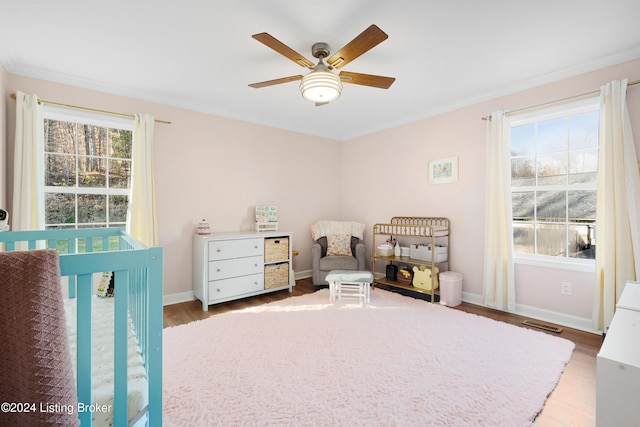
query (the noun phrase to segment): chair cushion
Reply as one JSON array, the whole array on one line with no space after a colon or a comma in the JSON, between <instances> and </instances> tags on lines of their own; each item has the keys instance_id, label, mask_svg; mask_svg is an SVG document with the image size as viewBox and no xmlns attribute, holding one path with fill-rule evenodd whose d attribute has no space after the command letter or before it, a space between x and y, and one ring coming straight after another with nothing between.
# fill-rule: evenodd
<instances>
[{"instance_id":1,"label":"chair cushion","mask_svg":"<svg viewBox=\"0 0 640 427\"><path fill-rule=\"evenodd\" d=\"M321 258L323 258L327 256L327 252L328 246L327 237L322 237L316 240L316 242L320 244L321 250ZM350 242L351 249L351 253L353 257L356 257L356 251L355 247L356 245L360 240L359 238L352 236L351 237L351 244Z\"/></svg>"},{"instance_id":2,"label":"chair cushion","mask_svg":"<svg viewBox=\"0 0 640 427\"><path fill-rule=\"evenodd\" d=\"M358 266L358 261L355 257L351 256L335 255L337 256L324 257L320 259L319 268L321 271L342 270L357 270Z\"/></svg>"},{"instance_id":3,"label":"chair cushion","mask_svg":"<svg viewBox=\"0 0 640 427\"><path fill-rule=\"evenodd\" d=\"M327 235L327 256L343 255L352 256L352 252L350 244L351 236L346 234L340 235Z\"/></svg>"}]
</instances>

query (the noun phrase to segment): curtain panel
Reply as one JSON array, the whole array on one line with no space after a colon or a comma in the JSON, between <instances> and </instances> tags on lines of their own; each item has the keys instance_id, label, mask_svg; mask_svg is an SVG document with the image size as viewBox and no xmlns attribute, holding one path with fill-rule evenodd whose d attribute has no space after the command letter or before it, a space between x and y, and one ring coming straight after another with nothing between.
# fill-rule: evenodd
<instances>
[{"instance_id":1,"label":"curtain panel","mask_svg":"<svg viewBox=\"0 0 640 427\"><path fill-rule=\"evenodd\" d=\"M36 94L27 95L17 90L16 95L16 120L14 150L14 177L12 206L9 218L13 231L37 230L44 229L45 220L44 187L45 178L44 173L45 168L44 153L44 128L43 111Z\"/></svg>"},{"instance_id":2,"label":"curtain panel","mask_svg":"<svg viewBox=\"0 0 640 427\"><path fill-rule=\"evenodd\" d=\"M486 132L486 166L485 227L483 297L484 304L497 309L511 311L515 311L515 290L513 256L512 205L511 193L510 130L504 111L497 111L492 113L487 123Z\"/></svg>"},{"instance_id":3,"label":"curtain panel","mask_svg":"<svg viewBox=\"0 0 640 427\"><path fill-rule=\"evenodd\" d=\"M605 330L611 323L617 302L627 280L635 280L640 264L640 219L638 215L640 200L640 175L638 171L638 163L626 101L627 79L620 81L613 81L601 87L600 106L600 118L596 223L596 288L594 298L593 325L596 330Z\"/></svg>"},{"instance_id":4,"label":"curtain panel","mask_svg":"<svg viewBox=\"0 0 640 427\"><path fill-rule=\"evenodd\" d=\"M153 155L153 135L155 120L153 116L145 114L135 116L134 123L132 149L132 160L131 183L126 229L131 236L149 247L156 246L158 241L155 199Z\"/></svg>"}]
</instances>

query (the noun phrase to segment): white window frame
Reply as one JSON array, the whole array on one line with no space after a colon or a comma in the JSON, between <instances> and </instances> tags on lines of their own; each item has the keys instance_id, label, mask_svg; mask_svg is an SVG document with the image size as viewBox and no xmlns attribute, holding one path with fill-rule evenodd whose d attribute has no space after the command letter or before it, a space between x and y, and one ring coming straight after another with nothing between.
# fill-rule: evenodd
<instances>
[{"instance_id":1,"label":"white window frame","mask_svg":"<svg viewBox=\"0 0 640 427\"><path fill-rule=\"evenodd\" d=\"M599 97L596 97L570 103L518 115L509 119L509 124L510 128L542 121L576 115L588 112L599 111L600 107ZM583 272L595 272L595 259L586 259L535 254L514 253L513 259L515 264L521 264ZM582 184L578 183L570 184L572 190L597 190L597 183ZM567 189L567 185L557 186L548 185L543 188L547 190ZM519 190L539 188L537 185L528 187L519 187Z\"/></svg>"},{"instance_id":2,"label":"white window frame","mask_svg":"<svg viewBox=\"0 0 640 427\"><path fill-rule=\"evenodd\" d=\"M134 126L133 119L107 114L49 104L43 105L43 119L69 122L130 131L133 131ZM130 188L98 188L76 187L50 186L45 185L43 197L48 193L72 194L105 195L108 197L112 195L120 195L129 196ZM125 226L125 222L111 222L116 226L121 227ZM77 220L78 216L76 211L74 228L78 228L78 224ZM57 224L45 224L45 227L52 227L57 226ZM110 227L110 222L107 222L105 226Z\"/></svg>"}]
</instances>

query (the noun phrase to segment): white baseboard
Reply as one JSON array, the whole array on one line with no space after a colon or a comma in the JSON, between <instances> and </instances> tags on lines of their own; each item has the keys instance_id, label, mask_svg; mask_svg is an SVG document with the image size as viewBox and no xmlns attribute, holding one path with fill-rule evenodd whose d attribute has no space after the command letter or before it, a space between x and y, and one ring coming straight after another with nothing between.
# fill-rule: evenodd
<instances>
[{"instance_id":1,"label":"white baseboard","mask_svg":"<svg viewBox=\"0 0 640 427\"><path fill-rule=\"evenodd\" d=\"M520 304L516 304L515 312L508 311L511 313L550 323L596 334L600 334L602 332L593 329L591 318L584 318L570 315L530 306ZM485 306L482 295L472 294L463 292L463 301L476 305Z\"/></svg>"},{"instance_id":2,"label":"white baseboard","mask_svg":"<svg viewBox=\"0 0 640 427\"><path fill-rule=\"evenodd\" d=\"M592 323L591 319L574 316L520 304L516 304L516 309L513 313L519 315L575 329L593 333L599 334L602 332L593 329ZM192 291L187 291L163 296L163 306L192 301L195 299L194 295ZM474 294L463 292L462 299L465 302L481 306L485 306L481 295ZM312 270L306 270L304 271L294 271L295 280L298 280L312 277Z\"/></svg>"},{"instance_id":3,"label":"white baseboard","mask_svg":"<svg viewBox=\"0 0 640 427\"><path fill-rule=\"evenodd\" d=\"M465 292L463 292L462 295L462 300L465 302L471 303L471 304L484 306L483 302L483 298L482 295L473 294Z\"/></svg>"},{"instance_id":4,"label":"white baseboard","mask_svg":"<svg viewBox=\"0 0 640 427\"><path fill-rule=\"evenodd\" d=\"M524 305L516 304L516 314L551 323L591 333L600 334L600 331L594 330L591 319L566 314Z\"/></svg>"},{"instance_id":5,"label":"white baseboard","mask_svg":"<svg viewBox=\"0 0 640 427\"><path fill-rule=\"evenodd\" d=\"M303 271L294 271L295 280L298 280L312 277L312 270L307 270Z\"/></svg>"},{"instance_id":6,"label":"white baseboard","mask_svg":"<svg viewBox=\"0 0 640 427\"><path fill-rule=\"evenodd\" d=\"M193 291L187 291L178 293L163 295L163 306L181 303L191 301L195 299ZM295 280L303 279L312 277L312 270L307 270L305 271L295 271L294 273Z\"/></svg>"},{"instance_id":7,"label":"white baseboard","mask_svg":"<svg viewBox=\"0 0 640 427\"><path fill-rule=\"evenodd\" d=\"M186 291L186 292L164 295L163 298L163 306L192 301L195 299L193 291Z\"/></svg>"}]
</instances>

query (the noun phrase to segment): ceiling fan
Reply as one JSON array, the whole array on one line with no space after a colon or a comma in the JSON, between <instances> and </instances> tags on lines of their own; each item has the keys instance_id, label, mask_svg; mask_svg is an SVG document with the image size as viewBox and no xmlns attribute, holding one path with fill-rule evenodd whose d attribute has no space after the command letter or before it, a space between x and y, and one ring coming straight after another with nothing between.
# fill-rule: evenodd
<instances>
[{"instance_id":1,"label":"ceiling fan","mask_svg":"<svg viewBox=\"0 0 640 427\"><path fill-rule=\"evenodd\" d=\"M292 76L250 84L249 87L260 88L295 81L301 80L300 89L304 98L314 102L318 105L323 105L338 98L342 90L342 83L349 83L385 89L389 88L396 78L342 71L338 75L330 71L335 68L341 68L388 38L388 35L375 25L371 25L341 49L330 57L330 46L325 43L315 43L312 47L312 55L320 60L315 64L267 33L254 34L252 37L301 66L312 70L304 76L300 75ZM327 63L323 62L328 56Z\"/></svg>"}]
</instances>

